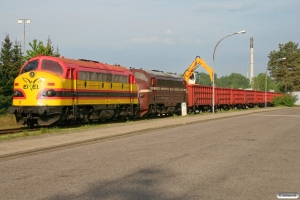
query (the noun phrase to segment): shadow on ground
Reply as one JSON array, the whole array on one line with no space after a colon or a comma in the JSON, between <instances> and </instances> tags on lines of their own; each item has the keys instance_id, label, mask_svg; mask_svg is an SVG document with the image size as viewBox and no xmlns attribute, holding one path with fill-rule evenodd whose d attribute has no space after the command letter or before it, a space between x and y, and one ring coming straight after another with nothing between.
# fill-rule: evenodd
<instances>
[{"instance_id":1,"label":"shadow on ground","mask_svg":"<svg viewBox=\"0 0 300 200\"><path fill-rule=\"evenodd\" d=\"M160 169L154 168L146 168L138 170L137 172L128 175L117 180L107 181L100 181L90 185L86 192L79 194L57 194L51 197L45 198L45 200L76 199L125 199L123 200L141 199L145 200L152 199L184 199L171 192L168 188L168 179L174 178L171 172L168 172Z\"/></svg>"}]
</instances>

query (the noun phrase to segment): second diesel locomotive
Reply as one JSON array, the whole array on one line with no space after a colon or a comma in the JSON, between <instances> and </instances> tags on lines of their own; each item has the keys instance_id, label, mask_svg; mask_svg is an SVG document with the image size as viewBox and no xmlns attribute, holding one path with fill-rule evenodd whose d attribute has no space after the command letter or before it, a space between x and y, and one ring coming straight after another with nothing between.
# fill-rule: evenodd
<instances>
[{"instance_id":1,"label":"second diesel locomotive","mask_svg":"<svg viewBox=\"0 0 300 200\"><path fill-rule=\"evenodd\" d=\"M61 57L39 56L31 59L21 67L20 72L14 83L14 88L13 105L8 109L9 113L14 114L18 124L26 125L32 128L35 124L44 125L50 125L54 123L62 124L67 123L79 123L85 120L91 121L96 120L141 117L147 117L161 115L181 114L181 103L186 101L188 112L207 111L212 110L212 87L195 84L187 84L184 78L179 75L164 72L156 70L128 69L119 65L111 65L95 61L81 59L77 60ZM282 94L270 92L266 93L259 91L245 90L215 87L215 95L214 99L215 109L223 109L227 110L235 107L242 108L258 106L262 107L266 102L269 106L273 97Z\"/></svg>"}]
</instances>

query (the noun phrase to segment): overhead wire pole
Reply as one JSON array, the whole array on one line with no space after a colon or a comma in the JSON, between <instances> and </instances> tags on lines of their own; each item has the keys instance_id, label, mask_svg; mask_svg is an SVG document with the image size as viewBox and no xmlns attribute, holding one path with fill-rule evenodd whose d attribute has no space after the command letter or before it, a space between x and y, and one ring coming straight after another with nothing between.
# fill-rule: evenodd
<instances>
[{"instance_id":1,"label":"overhead wire pole","mask_svg":"<svg viewBox=\"0 0 300 200\"><path fill-rule=\"evenodd\" d=\"M216 45L214 49L213 56L213 77L212 92L212 113L214 113L214 97L215 95L214 96L215 86L214 81L215 77L214 79L215 69L215 52L218 45L222 40L230 36L237 34L243 34L247 32L244 30L241 31L237 32L226 36L219 40L219 41Z\"/></svg>"},{"instance_id":2,"label":"overhead wire pole","mask_svg":"<svg viewBox=\"0 0 300 200\"><path fill-rule=\"evenodd\" d=\"M26 23L29 24L31 23L31 20L29 19L19 19L18 22L20 24L24 23L24 43L23 50L24 48L23 52L25 55L25 25Z\"/></svg>"},{"instance_id":3,"label":"overhead wire pole","mask_svg":"<svg viewBox=\"0 0 300 200\"><path fill-rule=\"evenodd\" d=\"M272 63L281 61L286 59L285 56L284 58L280 58L277 60L273 61L269 64L267 65L265 73L265 109L267 106L267 72L268 68Z\"/></svg>"}]
</instances>

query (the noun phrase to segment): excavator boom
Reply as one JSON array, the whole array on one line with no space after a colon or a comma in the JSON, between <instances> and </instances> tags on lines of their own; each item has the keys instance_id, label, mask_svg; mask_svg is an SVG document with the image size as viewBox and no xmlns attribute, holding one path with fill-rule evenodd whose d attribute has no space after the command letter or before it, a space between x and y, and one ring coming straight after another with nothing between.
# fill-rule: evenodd
<instances>
[{"instance_id":1,"label":"excavator boom","mask_svg":"<svg viewBox=\"0 0 300 200\"><path fill-rule=\"evenodd\" d=\"M213 82L213 74L214 72L212 68L210 68L202 58L198 56L196 56L195 60L193 62L184 73L183 76L184 80L185 78L186 83L187 83L191 82L189 81L191 77L194 73L195 71L199 66L199 65L203 67L209 74L211 82L212 80Z\"/></svg>"}]
</instances>

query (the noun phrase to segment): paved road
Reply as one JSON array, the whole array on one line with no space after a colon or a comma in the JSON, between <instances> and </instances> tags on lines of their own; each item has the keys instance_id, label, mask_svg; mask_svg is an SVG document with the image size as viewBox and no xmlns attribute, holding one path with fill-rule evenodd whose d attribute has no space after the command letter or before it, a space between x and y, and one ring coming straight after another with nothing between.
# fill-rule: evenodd
<instances>
[{"instance_id":1,"label":"paved road","mask_svg":"<svg viewBox=\"0 0 300 200\"><path fill-rule=\"evenodd\" d=\"M141 134L100 141L80 146L66 148L0 161L0 186L1 199L127 199L246 199L276 199L277 192L300 192L300 130L300 109L285 109L276 111L212 120L165 129L145 132Z\"/></svg>"}]
</instances>

